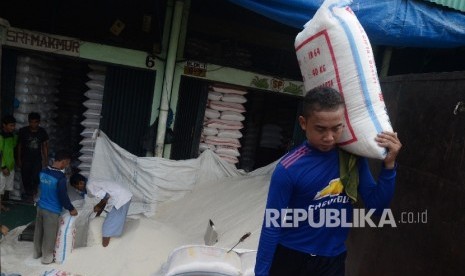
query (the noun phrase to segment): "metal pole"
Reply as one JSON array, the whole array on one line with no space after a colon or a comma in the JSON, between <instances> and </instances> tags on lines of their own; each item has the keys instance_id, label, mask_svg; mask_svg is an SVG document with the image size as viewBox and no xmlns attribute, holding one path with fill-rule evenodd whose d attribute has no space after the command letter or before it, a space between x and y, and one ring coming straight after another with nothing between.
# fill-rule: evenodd
<instances>
[{"instance_id":1,"label":"metal pole","mask_svg":"<svg viewBox=\"0 0 465 276\"><path fill-rule=\"evenodd\" d=\"M169 106L169 99L171 95L172 89L173 79L176 62L176 55L177 51L182 19L184 1L177 0L175 6L172 27L171 26L170 39L168 49L167 60L165 66L164 82L162 88L161 106L160 109L156 143L155 152L155 156L159 157L163 156L164 143L166 128L166 123L168 114Z\"/></svg>"}]
</instances>

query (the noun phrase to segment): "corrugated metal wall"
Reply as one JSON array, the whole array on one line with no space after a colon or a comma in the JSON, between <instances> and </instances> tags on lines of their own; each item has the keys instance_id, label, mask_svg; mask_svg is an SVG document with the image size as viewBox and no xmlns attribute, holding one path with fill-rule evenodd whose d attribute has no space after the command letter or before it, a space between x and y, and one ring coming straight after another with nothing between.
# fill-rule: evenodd
<instances>
[{"instance_id":1,"label":"corrugated metal wall","mask_svg":"<svg viewBox=\"0 0 465 276\"><path fill-rule=\"evenodd\" d=\"M100 124L100 129L106 133L110 139L126 150L138 156L146 156L142 148L141 139L148 127L150 122L151 109L156 73L152 71L148 71L114 66L109 66L107 70L102 110L102 118Z\"/></svg>"},{"instance_id":2,"label":"corrugated metal wall","mask_svg":"<svg viewBox=\"0 0 465 276\"><path fill-rule=\"evenodd\" d=\"M208 94L208 82L199 79L183 77L181 81L174 130L174 141L171 150L171 159L178 160L193 158L197 157L205 110Z\"/></svg>"}]
</instances>

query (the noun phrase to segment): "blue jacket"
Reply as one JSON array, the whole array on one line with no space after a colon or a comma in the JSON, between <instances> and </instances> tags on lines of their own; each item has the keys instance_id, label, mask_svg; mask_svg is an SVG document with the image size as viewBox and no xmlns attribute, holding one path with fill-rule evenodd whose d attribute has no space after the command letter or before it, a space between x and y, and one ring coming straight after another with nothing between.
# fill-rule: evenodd
<instances>
[{"instance_id":1,"label":"blue jacket","mask_svg":"<svg viewBox=\"0 0 465 276\"><path fill-rule=\"evenodd\" d=\"M313 216L310 224L310 219L300 221L296 220L291 223L297 222L297 227L281 224L282 215L277 219L278 225L264 221L259 242L255 271L255 276L268 275L274 255L276 247L278 243L288 248L310 254L325 256L336 256L346 251L345 242L350 228L339 225L335 227L319 226L321 211L336 210L341 214L345 212L348 223L352 222L353 208L349 198L345 193L340 179L339 162L339 152L337 148L327 152L322 152L311 146L307 141L282 158L276 167L271 180L266 208L266 212L272 210L299 209L307 212L307 217ZM383 168L376 183L372 176L366 158L359 158L358 164L359 176L359 184L358 191L362 198L366 208L380 210L388 207L394 193L395 169L390 170Z\"/></svg>"},{"instance_id":2,"label":"blue jacket","mask_svg":"<svg viewBox=\"0 0 465 276\"><path fill-rule=\"evenodd\" d=\"M40 179L40 198L38 202L38 206L43 209L47 210L54 213L61 214L62 208L64 208L70 211L74 209L74 207L71 203L67 191L67 180L63 172L55 168L49 166L48 168L42 170L39 175Z\"/></svg>"}]
</instances>

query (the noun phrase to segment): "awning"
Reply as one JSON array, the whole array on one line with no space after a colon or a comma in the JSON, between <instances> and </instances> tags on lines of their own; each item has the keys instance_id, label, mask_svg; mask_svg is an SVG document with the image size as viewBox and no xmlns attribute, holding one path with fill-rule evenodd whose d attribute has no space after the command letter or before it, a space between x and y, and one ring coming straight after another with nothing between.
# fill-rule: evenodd
<instances>
[{"instance_id":1,"label":"awning","mask_svg":"<svg viewBox=\"0 0 465 276\"><path fill-rule=\"evenodd\" d=\"M347 3L355 13L368 35L372 44L377 45L433 48L438 47L443 48L465 46L465 13L443 7L427 1L413 0L384 0L380 1L366 0L340 0ZM324 0L228 0L231 2L287 25L301 29L306 22L311 19Z\"/></svg>"}]
</instances>

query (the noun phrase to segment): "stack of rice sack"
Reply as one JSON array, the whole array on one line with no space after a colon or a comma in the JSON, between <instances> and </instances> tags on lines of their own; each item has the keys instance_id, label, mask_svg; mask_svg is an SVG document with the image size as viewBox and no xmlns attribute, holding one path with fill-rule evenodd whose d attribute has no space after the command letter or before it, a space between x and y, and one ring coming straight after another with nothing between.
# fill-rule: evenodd
<instances>
[{"instance_id":1,"label":"stack of rice sack","mask_svg":"<svg viewBox=\"0 0 465 276\"><path fill-rule=\"evenodd\" d=\"M90 80L86 82L86 86L90 89L83 94L88 98L83 104L87 109L83 114L85 118L80 124L85 128L81 133L82 139L80 143L82 147L80 150L81 155L78 160L82 161L78 167L81 174L87 177L89 176L95 144L95 139L92 137L94 133L99 127L103 97L106 72L106 67L104 66L92 64L88 66L91 70L87 75Z\"/></svg>"},{"instance_id":2,"label":"stack of rice sack","mask_svg":"<svg viewBox=\"0 0 465 276\"><path fill-rule=\"evenodd\" d=\"M205 111L204 126L202 133L201 143L199 148L201 152L207 149L211 149L216 153L224 160L234 165L239 162L238 158L240 154L238 149L241 145L239 140L242 136L241 130L244 126L242 122L245 118L242 113L246 111L243 105L247 100L244 95L248 92L237 88L223 87L213 85L208 93L208 100L207 107Z\"/></svg>"},{"instance_id":3,"label":"stack of rice sack","mask_svg":"<svg viewBox=\"0 0 465 276\"><path fill-rule=\"evenodd\" d=\"M17 61L16 73L15 96L19 103L18 107L13 114L17 121L17 129L28 125L28 114L35 111L41 115L41 125L48 133L50 140L50 147L53 147L54 143L55 124L54 120L57 116L55 111L57 107L55 103L57 100L56 94L59 92L58 89L60 75L58 67L54 66L53 60L40 57L22 56L18 56Z\"/></svg>"},{"instance_id":4,"label":"stack of rice sack","mask_svg":"<svg viewBox=\"0 0 465 276\"><path fill-rule=\"evenodd\" d=\"M49 138L50 151L53 151L56 144L56 140L55 133L56 129L54 120L57 116L56 111L57 107L55 103L57 100L56 94L59 92L57 88L59 84L60 72L53 59L46 59L42 57L22 56L18 56L16 70L15 97L19 104L18 108L16 108L13 115L17 121L16 128L19 129L28 125L28 114L35 111L41 115L41 126L47 131ZM20 173L16 173L14 189L10 194L13 199L21 199L21 182Z\"/></svg>"}]
</instances>

